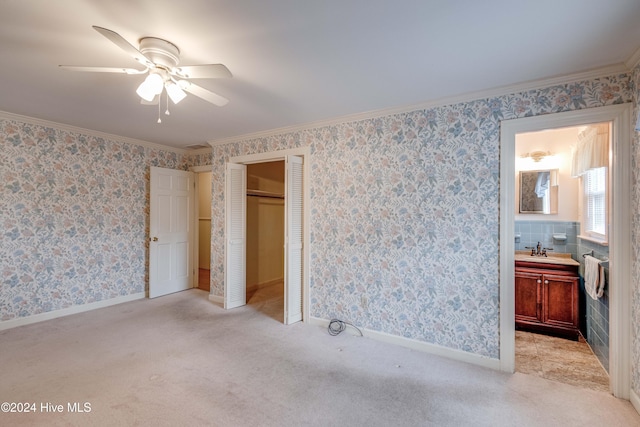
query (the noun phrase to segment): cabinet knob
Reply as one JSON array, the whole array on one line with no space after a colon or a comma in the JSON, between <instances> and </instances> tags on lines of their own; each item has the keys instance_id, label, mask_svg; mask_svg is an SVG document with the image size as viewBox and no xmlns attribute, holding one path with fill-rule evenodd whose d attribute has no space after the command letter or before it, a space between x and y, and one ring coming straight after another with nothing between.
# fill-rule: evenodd
<instances>
[{"instance_id":1,"label":"cabinet knob","mask_svg":"<svg viewBox=\"0 0 640 427\"><path fill-rule=\"evenodd\" d=\"M550 281L546 280L544 281L545 285L548 285L550 283L548 282Z\"/></svg>"},{"instance_id":2,"label":"cabinet knob","mask_svg":"<svg viewBox=\"0 0 640 427\"><path fill-rule=\"evenodd\" d=\"M537 282L539 284L542 282L541 279L538 279Z\"/></svg>"}]
</instances>

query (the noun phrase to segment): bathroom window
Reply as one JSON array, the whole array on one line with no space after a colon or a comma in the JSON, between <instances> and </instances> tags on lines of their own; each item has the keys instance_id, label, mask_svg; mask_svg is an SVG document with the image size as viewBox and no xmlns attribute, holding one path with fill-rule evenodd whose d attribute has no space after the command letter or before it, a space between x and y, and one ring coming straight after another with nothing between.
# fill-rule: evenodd
<instances>
[{"instance_id":1,"label":"bathroom window","mask_svg":"<svg viewBox=\"0 0 640 427\"><path fill-rule=\"evenodd\" d=\"M582 176L583 198L583 209L582 234L586 237L597 241L601 243L606 243L608 239L607 232L607 219L608 215L607 208L608 203L607 196L607 172L608 168L602 167L588 170Z\"/></svg>"}]
</instances>

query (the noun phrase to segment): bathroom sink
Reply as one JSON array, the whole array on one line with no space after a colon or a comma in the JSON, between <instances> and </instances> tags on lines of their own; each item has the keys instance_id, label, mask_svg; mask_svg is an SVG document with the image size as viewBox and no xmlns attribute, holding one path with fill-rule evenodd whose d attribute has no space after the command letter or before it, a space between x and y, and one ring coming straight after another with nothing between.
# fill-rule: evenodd
<instances>
[{"instance_id":1,"label":"bathroom sink","mask_svg":"<svg viewBox=\"0 0 640 427\"><path fill-rule=\"evenodd\" d=\"M544 264L549 264L564 265L577 266L581 264L572 258L570 253L548 253L547 257L543 256L532 256L530 251L515 251L515 261L520 261Z\"/></svg>"}]
</instances>

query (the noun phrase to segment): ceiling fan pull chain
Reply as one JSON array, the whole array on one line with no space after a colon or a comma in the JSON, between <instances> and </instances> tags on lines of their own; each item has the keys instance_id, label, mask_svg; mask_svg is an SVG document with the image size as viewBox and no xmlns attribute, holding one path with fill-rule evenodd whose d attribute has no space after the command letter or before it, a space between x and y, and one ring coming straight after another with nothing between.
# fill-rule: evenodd
<instances>
[{"instance_id":1,"label":"ceiling fan pull chain","mask_svg":"<svg viewBox=\"0 0 640 427\"><path fill-rule=\"evenodd\" d=\"M169 108L169 98L168 93L167 91L166 100L166 108L165 115L170 115Z\"/></svg>"},{"instance_id":2,"label":"ceiling fan pull chain","mask_svg":"<svg viewBox=\"0 0 640 427\"><path fill-rule=\"evenodd\" d=\"M161 95L159 95L158 104L158 118L157 122L158 124L162 123L161 118Z\"/></svg>"}]
</instances>

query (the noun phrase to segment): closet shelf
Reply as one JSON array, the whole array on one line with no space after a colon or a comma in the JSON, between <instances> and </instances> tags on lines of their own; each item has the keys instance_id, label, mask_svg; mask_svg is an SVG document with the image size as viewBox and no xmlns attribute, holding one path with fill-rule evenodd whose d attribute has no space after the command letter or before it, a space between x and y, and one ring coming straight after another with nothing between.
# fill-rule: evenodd
<instances>
[{"instance_id":1,"label":"closet shelf","mask_svg":"<svg viewBox=\"0 0 640 427\"><path fill-rule=\"evenodd\" d=\"M284 194L278 193L269 192L260 190L256 190L248 189L247 192L247 196L256 197L264 197L268 198L285 199Z\"/></svg>"}]
</instances>

